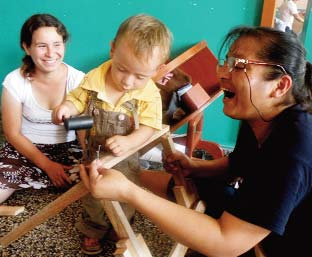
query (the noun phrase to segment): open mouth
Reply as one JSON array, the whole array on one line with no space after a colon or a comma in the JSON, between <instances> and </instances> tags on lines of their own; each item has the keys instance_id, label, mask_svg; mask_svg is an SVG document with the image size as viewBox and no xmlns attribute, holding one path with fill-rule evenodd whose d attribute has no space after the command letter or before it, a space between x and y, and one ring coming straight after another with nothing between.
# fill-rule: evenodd
<instances>
[{"instance_id":1,"label":"open mouth","mask_svg":"<svg viewBox=\"0 0 312 257\"><path fill-rule=\"evenodd\" d=\"M235 93L231 91L230 91L227 89L222 88L222 89L224 92L224 97L227 98L231 99L232 98L235 96Z\"/></svg>"}]
</instances>

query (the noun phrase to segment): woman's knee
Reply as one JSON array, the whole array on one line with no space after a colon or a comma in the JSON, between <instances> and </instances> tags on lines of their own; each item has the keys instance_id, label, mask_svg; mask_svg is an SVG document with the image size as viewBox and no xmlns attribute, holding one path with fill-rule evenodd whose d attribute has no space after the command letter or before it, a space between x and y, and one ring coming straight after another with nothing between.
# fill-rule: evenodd
<instances>
[{"instance_id":1,"label":"woman's knee","mask_svg":"<svg viewBox=\"0 0 312 257\"><path fill-rule=\"evenodd\" d=\"M2 203L8 199L15 191L15 189L0 189L0 203Z\"/></svg>"},{"instance_id":2,"label":"woman's knee","mask_svg":"<svg viewBox=\"0 0 312 257\"><path fill-rule=\"evenodd\" d=\"M156 194L162 197L167 198L168 198L167 193L168 188L168 184L172 177L172 175L168 173L161 171L152 171L142 170L140 174L140 178L141 186L146 188Z\"/></svg>"}]
</instances>

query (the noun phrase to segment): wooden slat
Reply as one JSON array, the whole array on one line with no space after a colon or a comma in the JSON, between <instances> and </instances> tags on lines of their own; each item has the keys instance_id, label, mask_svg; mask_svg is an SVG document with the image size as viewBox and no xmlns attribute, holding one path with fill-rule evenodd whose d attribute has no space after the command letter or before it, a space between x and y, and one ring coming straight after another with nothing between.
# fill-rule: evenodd
<instances>
[{"instance_id":1,"label":"wooden slat","mask_svg":"<svg viewBox=\"0 0 312 257\"><path fill-rule=\"evenodd\" d=\"M102 200L101 202L105 211L109 218L109 219L113 226L115 231L120 239L129 239L127 247L132 254L133 252L133 256L142 257L152 257L151 253L146 245L144 240L138 241L136 236L133 231L121 207L119 202L115 201L108 201ZM120 246L117 242L117 247Z\"/></svg>"},{"instance_id":2,"label":"wooden slat","mask_svg":"<svg viewBox=\"0 0 312 257\"><path fill-rule=\"evenodd\" d=\"M184 245L179 243L175 243L168 257L181 257L185 256L185 255L187 251L188 247L184 246ZM196 205L194 206L194 210L199 212L204 213L204 212L206 208L205 203L202 201L198 201Z\"/></svg>"},{"instance_id":3,"label":"wooden slat","mask_svg":"<svg viewBox=\"0 0 312 257\"><path fill-rule=\"evenodd\" d=\"M172 60L168 63L161 69L160 69L156 75L153 79L155 82L162 78L162 77L176 68L181 64L185 62L191 58L197 53L199 52L206 47L207 47L207 45L206 41L203 40L190 48Z\"/></svg>"},{"instance_id":4,"label":"wooden slat","mask_svg":"<svg viewBox=\"0 0 312 257\"><path fill-rule=\"evenodd\" d=\"M274 22L275 14L276 10L277 0L264 0L263 3L262 13L261 20L261 26L272 27L274 27Z\"/></svg>"},{"instance_id":5,"label":"wooden slat","mask_svg":"<svg viewBox=\"0 0 312 257\"><path fill-rule=\"evenodd\" d=\"M168 257L181 257L185 256L186 253L188 249L189 248L179 243L175 243Z\"/></svg>"},{"instance_id":6,"label":"wooden slat","mask_svg":"<svg viewBox=\"0 0 312 257\"><path fill-rule=\"evenodd\" d=\"M25 210L25 207L23 206L12 206L0 205L0 216L15 216L21 213Z\"/></svg>"}]
</instances>

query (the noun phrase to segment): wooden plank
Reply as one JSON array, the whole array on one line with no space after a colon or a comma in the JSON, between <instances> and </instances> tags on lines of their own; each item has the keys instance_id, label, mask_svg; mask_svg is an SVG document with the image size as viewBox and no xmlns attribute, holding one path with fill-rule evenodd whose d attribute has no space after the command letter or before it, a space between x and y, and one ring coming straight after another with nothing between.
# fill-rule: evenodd
<instances>
[{"instance_id":1,"label":"wooden plank","mask_svg":"<svg viewBox=\"0 0 312 257\"><path fill-rule=\"evenodd\" d=\"M185 255L187 251L188 247L184 246L184 245L179 243L175 243L168 257L181 257L185 256ZM194 210L199 212L204 213L205 209L206 209L205 205L203 201L198 201L196 205L194 206Z\"/></svg>"},{"instance_id":2,"label":"wooden plank","mask_svg":"<svg viewBox=\"0 0 312 257\"><path fill-rule=\"evenodd\" d=\"M173 190L176 200L179 205L182 205L188 208L191 208L197 199L195 194L193 193L188 193L185 188L184 186L174 186Z\"/></svg>"},{"instance_id":3,"label":"wooden plank","mask_svg":"<svg viewBox=\"0 0 312 257\"><path fill-rule=\"evenodd\" d=\"M204 202L199 200L196 188L193 185L191 180L187 180L180 172L178 172L173 175L175 182L175 186L173 189L177 203L186 207L191 208L202 213L205 211L205 206ZM186 254L188 247L183 245L179 243L175 243L168 257L182 257ZM173 142L171 137L169 133L165 134L167 135L162 136L162 143L164 150L165 155L169 154L175 150Z\"/></svg>"},{"instance_id":4,"label":"wooden plank","mask_svg":"<svg viewBox=\"0 0 312 257\"><path fill-rule=\"evenodd\" d=\"M0 216L15 216L21 213L25 210L25 207L23 206L11 206L1 205L0 208Z\"/></svg>"},{"instance_id":5,"label":"wooden plank","mask_svg":"<svg viewBox=\"0 0 312 257\"><path fill-rule=\"evenodd\" d=\"M114 253L115 256L126 257L141 257L136 251L130 239L123 239L119 241L118 242L116 245L116 250Z\"/></svg>"},{"instance_id":6,"label":"wooden plank","mask_svg":"<svg viewBox=\"0 0 312 257\"><path fill-rule=\"evenodd\" d=\"M205 40L203 40L190 48L172 60L160 69L156 75L153 79L155 82L162 78L164 76L169 72L170 72L176 68L180 65L185 62L191 58L197 53L199 52L206 47L207 47L207 44Z\"/></svg>"},{"instance_id":7,"label":"wooden plank","mask_svg":"<svg viewBox=\"0 0 312 257\"><path fill-rule=\"evenodd\" d=\"M277 0L264 0L261 19L261 26L272 27L274 27L274 22L275 14L276 10Z\"/></svg>"},{"instance_id":8,"label":"wooden plank","mask_svg":"<svg viewBox=\"0 0 312 257\"><path fill-rule=\"evenodd\" d=\"M173 140L172 139L170 135L170 133L166 133L166 134L162 136L162 141L161 141L163 148L163 153L166 155L168 155L176 151ZM172 174L175 182L175 185L182 186L186 186L184 176L179 172L174 173L176 174Z\"/></svg>"},{"instance_id":9,"label":"wooden plank","mask_svg":"<svg viewBox=\"0 0 312 257\"><path fill-rule=\"evenodd\" d=\"M133 245L130 239L120 239L116 245L117 248L115 252L114 251L114 256L119 257L140 257L135 250L134 251ZM144 254L141 256L150 256L150 251L149 250L141 234L136 234L136 239L137 241L141 246L144 252L144 253L149 254L149 255L144 255Z\"/></svg>"},{"instance_id":10,"label":"wooden plank","mask_svg":"<svg viewBox=\"0 0 312 257\"><path fill-rule=\"evenodd\" d=\"M109 218L109 219L113 226L115 231L120 239L129 239L128 244L126 248L135 256L140 257L152 257L150 252L143 239L139 242L130 225L121 207L119 202L115 201L108 201L102 200L101 202L105 211ZM117 243L117 247L120 246L120 242L119 245Z\"/></svg>"},{"instance_id":11,"label":"wooden plank","mask_svg":"<svg viewBox=\"0 0 312 257\"><path fill-rule=\"evenodd\" d=\"M168 257L181 257L185 256L186 253L188 249L189 248L179 243L175 243Z\"/></svg>"},{"instance_id":12,"label":"wooden plank","mask_svg":"<svg viewBox=\"0 0 312 257\"><path fill-rule=\"evenodd\" d=\"M260 244L261 243L257 244L254 248L255 256L258 257L266 257L265 253L264 253Z\"/></svg>"}]
</instances>

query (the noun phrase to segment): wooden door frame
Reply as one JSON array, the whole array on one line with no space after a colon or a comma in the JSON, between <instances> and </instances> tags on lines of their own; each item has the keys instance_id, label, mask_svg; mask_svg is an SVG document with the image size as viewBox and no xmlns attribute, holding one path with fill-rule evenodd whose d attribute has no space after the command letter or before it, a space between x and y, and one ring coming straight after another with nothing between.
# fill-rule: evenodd
<instances>
[{"instance_id":1,"label":"wooden door frame","mask_svg":"<svg viewBox=\"0 0 312 257\"><path fill-rule=\"evenodd\" d=\"M259 25L269 27L274 27L274 23L275 13L276 8L277 0L264 0L263 3L262 15L261 20L261 24Z\"/></svg>"}]
</instances>

